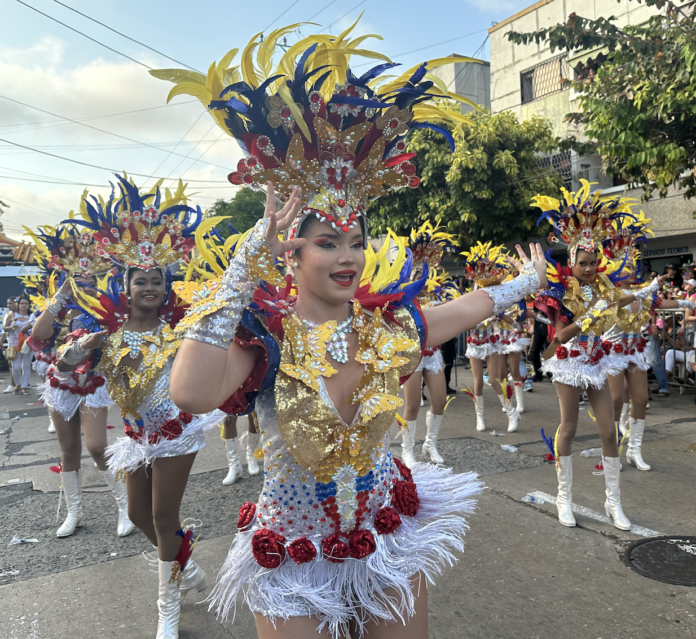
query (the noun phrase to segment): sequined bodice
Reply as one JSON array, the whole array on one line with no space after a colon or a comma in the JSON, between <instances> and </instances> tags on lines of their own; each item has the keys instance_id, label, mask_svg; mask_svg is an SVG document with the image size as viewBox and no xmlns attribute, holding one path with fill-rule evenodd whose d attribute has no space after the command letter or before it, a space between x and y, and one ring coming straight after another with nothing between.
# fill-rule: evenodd
<instances>
[{"instance_id":1,"label":"sequined bodice","mask_svg":"<svg viewBox=\"0 0 696 639\"><path fill-rule=\"evenodd\" d=\"M270 389L257 398L256 408L261 436L260 444L264 459L264 485L257 506L257 527L266 527L289 538L304 536L319 540L340 530L345 533L358 528L364 520L372 521L377 511L387 502L394 474L388 432L372 451L369 472L361 476L351 464L337 464L333 474L328 480L319 481L316 476L295 461L291 450L302 444L288 444L280 434L275 406L276 400L274 389Z\"/></svg>"}]
</instances>

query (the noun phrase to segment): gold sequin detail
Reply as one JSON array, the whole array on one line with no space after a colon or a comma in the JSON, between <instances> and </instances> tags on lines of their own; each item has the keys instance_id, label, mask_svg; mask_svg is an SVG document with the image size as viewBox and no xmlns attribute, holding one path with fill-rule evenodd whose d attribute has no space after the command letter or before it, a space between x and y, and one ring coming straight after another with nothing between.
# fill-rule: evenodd
<instances>
[{"instance_id":1,"label":"gold sequin detail","mask_svg":"<svg viewBox=\"0 0 696 639\"><path fill-rule=\"evenodd\" d=\"M615 304L602 314L601 318L591 324L592 332L598 335L610 329L617 322L617 304L622 295L622 291L614 285L604 273L597 273L595 279L591 284L595 297L595 302L584 302L580 289L580 282L574 277L568 277L568 288L563 299L563 304L573 315L575 319L581 318L596 301L603 300Z\"/></svg>"}]
</instances>

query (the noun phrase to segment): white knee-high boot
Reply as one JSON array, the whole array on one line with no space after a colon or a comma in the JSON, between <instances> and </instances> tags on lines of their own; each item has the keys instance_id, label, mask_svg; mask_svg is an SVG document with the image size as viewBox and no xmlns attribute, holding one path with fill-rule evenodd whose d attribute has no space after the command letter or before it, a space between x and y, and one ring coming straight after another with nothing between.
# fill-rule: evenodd
<instances>
[{"instance_id":1,"label":"white knee-high boot","mask_svg":"<svg viewBox=\"0 0 696 639\"><path fill-rule=\"evenodd\" d=\"M623 436L628 431L629 425L628 425L630 413L630 403L623 403L622 409L618 425L620 433Z\"/></svg>"},{"instance_id":2,"label":"white knee-high boot","mask_svg":"<svg viewBox=\"0 0 696 639\"><path fill-rule=\"evenodd\" d=\"M222 481L223 485L230 485L234 483L242 477L242 467L238 456L237 445L237 438L232 438L228 439L225 439L225 444L228 463L228 473Z\"/></svg>"},{"instance_id":3,"label":"white knee-high boot","mask_svg":"<svg viewBox=\"0 0 696 639\"><path fill-rule=\"evenodd\" d=\"M620 501L620 462L619 457L603 457L603 463L606 491L605 509L607 516L612 519L615 527L621 530L630 530L631 526L630 522L623 512Z\"/></svg>"},{"instance_id":4,"label":"white knee-high boot","mask_svg":"<svg viewBox=\"0 0 696 639\"><path fill-rule=\"evenodd\" d=\"M646 463L643 459L641 450L643 437L645 426L645 420L636 420L632 417L629 417L628 425L629 427L629 441L626 455L626 459L628 463L636 466L638 470L649 471L652 467Z\"/></svg>"},{"instance_id":5,"label":"white knee-high boot","mask_svg":"<svg viewBox=\"0 0 696 639\"><path fill-rule=\"evenodd\" d=\"M79 471L64 471L60 473L64 492L68 510L68 515L55 534L59 537L66 537L74 534L76 528L82 526L82 518L83 514L82 510L81 489L79 475Z\"/></svg>"},{"instance_id":6,"label":"white knee-high boot","mask_svg":"<svg viewBox=\"0 0 696 639\"><path fill-rule=\"evenodd\" d=\"M432 462L438 464L444 463L444 460L439 452L437 448L437 440L443 417L443 415L435 415L429 411L427 411L426 416L427 434L422 449L423 455L429 455Z\"/></svg>"},{"instance_id":7,"label":"white knee-high boot","mask_svg":"<svg viewBox=\"0 0 696 639\"><path fill-rule=\"evenodd\" d=\"M558 481L557 508L559 521L563 526L572 527L576 527L576 521L572 512L572 489L573 475L572 454L568 456L559 456L556 468Z\"/></svg>"},{"instance_id":8,"label":"white knee-high boot","mask_svg":"<svg viewBox=\"0 0 696 639\"><path fill-rule=\"evenodd\" d=\"M524 401L523 382L514 382L514 392L516 399L516 409L519 415L520 414L524 413Z\"/></svg>"},{"instance_id":9,"label":"white knee-high boot","mask_svg":"<svg viewBox=\"0 0 696 639\"><path fill-rule=\"evenodd\" d=\"M407 467L411 468L416 462L414 455L415 435L417 420L407 421L407 429L402 432L402 453L401 457L402 461Z\"/></svg>"},{"instance_id":10,"label":"white knee-high boot","mask_svg":"<svg viewBox=\"0 0 696 639\"><path fill-rule=\"evenodd\" d=\"M482 432L486 430L484 419L484 399L483 395L479 396L474 397L476 416L476 431Z\"/></svg>"},{"instance_id":11,"label":"white knee-high boot","mask_svg":"<svg viewBox=\"0 0 696 639\"><path fill-rule=\"evenodd\" d=\"M159 587L157 604L158 610L158 623L156 639L178 639L179 635L178 630L182 596L179 586L179 564L175 561L163 561L158 559Z\"/></svg>"},{"instance_id":12,"label":"white knee-high boot","mask_svg":"<svg viewBox=\"0 0 696 639\"><path fill-rule=\"evenodd\" d=\"M111 490L116 501L119 513L117 531L118 536L123 537L128 535L133 531L135 527L128 517L128 503L126 485L124 481L120 481L116 479L115 474L112 470L108 469L104 471L100 471L105 481Z\"/></svg>"},{"instance_id":13,"label":"white knee-high boot","mask_svg":"<svg viewBox=\"0 0 696 639\"><path fill-rule=\"evenodd\" d=\"M504 395L500 394L498 397L502 405L503 409L506 413L508 418L508 432L513 432L517 430L519 418L519 415L517 411L510 401L506 399Z\"/></svg>"},{"instance_id":14,"label":"white knee-high boot","mask_svg":"<svg viewBox=\"0 0 696 639\"><path fill-rule=\"evenodd\" d=\"M259 437L259 433L255 433L249 432L248 434L246 456L248 473L253 476L259 474L260 470L258 462L254 454L258 447Z\"/></svg>"}]
</instances>

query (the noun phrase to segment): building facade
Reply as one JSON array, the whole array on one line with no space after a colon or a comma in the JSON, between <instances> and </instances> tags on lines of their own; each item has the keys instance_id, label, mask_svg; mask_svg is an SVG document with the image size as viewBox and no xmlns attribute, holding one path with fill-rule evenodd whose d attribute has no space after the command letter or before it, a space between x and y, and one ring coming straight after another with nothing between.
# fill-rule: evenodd
<instances>
[{"instance_id":1,"label":"building facade","mask_svg":"<svg viewBox=\"0 0 696 639\"><path fill-rule=\"evenodd\" d=\"M521 121L537 115L549 119L557 136L573 135L582 140L582 131L567 124L565 115L577 109L575 92L563 84L593 70L593 65L601 64L603 57L601 50L579 52L575 55L550 51L547 44L516 45L506 38L508 31L531 32L565 22L572 12L589 19L614 16L618 27L643 23L658 10L637 2L626 0L608 2L604 0L541 0L490 28L491 112L513 111ZM692 216L696 202L684 200L678 192L671 190L666 198L654 198L640 205L646 216L653 220L655 237L643 251L649 268L661 272L666 264L693 262L696 255L696 221ZM571 150L539 159L541 165L559 172L568 190L577 190L583 177L608 194L614 193L640 201L643 190L618 183L613 177L604 175L601 170L601 158L596 154L581 156Z\"/></svg>"},{"instance_id":2,"label":"building facade","mask_svg":"<svg viewBox=\"0 0 696 639\"><path fill-rule=\"evenodd\" d=\"M477 60L473 62L460 62L443 65L434 69L431 73L443 80L450 91L467 98L476 104L488 110L491 108L490 84L491 80L490 73L490 63L483 60ZM472 111L472 107L467 104L462 103L461 107L463 114ZM450 57L463 57L452 53Z\"/></svg>"}]
</instances>

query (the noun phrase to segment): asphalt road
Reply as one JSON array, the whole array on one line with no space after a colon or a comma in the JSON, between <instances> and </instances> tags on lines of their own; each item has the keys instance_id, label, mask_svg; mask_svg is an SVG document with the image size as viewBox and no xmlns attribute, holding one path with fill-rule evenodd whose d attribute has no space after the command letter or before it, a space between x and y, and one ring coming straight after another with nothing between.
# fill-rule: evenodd
<instances>
[{"instance_id":1,"label":"asphalt road","mask_svg":"<svg viewBox=\"0 0 696 639\"><path fill-rule=\"evenodd\" d=\"M466 551L456 567L446 570L429 593L430 637L439 639L484 638L627 639L696 636L696 590L644 578L628 569L622 558L627 545L647 534L696 535L693 487L696 483L696 412L692 394L654 400L649 409L643 456L654 468L646 474L624 464L621 481L623 507L637 532L621 532L602 519L604 479L593 468L599 459L579 457L579 451L600 446L592 420L584 411L576 441L574 501L584 509L574 530L559 526L552 503L523 503L525 495L556 495L555 469L541 458L546 451L539 431L553 432L558 424L558 409L552 384L542 383L525 396L527 406L517 433L505 433L506 420L492 391L485 389L487 432L476 433L472 401L461 392L448 408L442 428L441 453L456 472L473 470L481 474L487 486L472 521ZM111 638L155 637L157 577L139 555L150 546L139 531L124 539L116 537L116 504L89 458L83 459L85 525L68 539L55 538L59 477L49 469L58 461L58 441L48 433L46 412L33 396L0 395L0 503L3 524L0 530L0 639ZM202 537L195 554L213 580L233 539L239 504L256 498L261 486L261 477L247 478L227 488L220 483L226 472L223 446L215 430L195 463L182 508L182 516L202 519ZM219 623L191 593L183 606L180 638L255 637L252 615L242 606L234 622ZM121 434L119 412L110 412L109 440ZM38 543L8 545L14 537L38 539ZM423 440L425 408L421 410L417 438ZM459 388L470 382L466 373L459 369ZM516 452L506 452L500 444L517 446ZM5 388L7 376L0 375L0 387Z\"/></svg>"}]
</instances>

